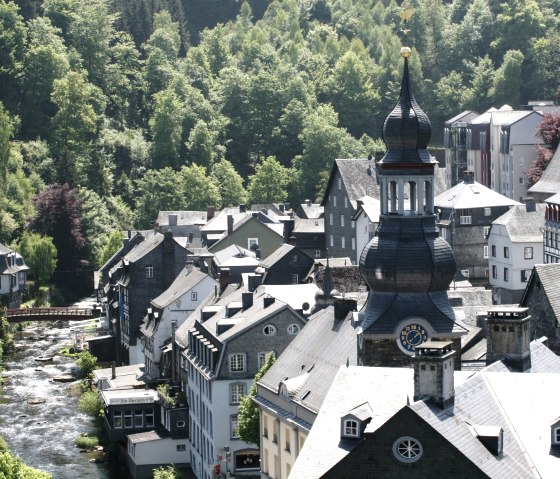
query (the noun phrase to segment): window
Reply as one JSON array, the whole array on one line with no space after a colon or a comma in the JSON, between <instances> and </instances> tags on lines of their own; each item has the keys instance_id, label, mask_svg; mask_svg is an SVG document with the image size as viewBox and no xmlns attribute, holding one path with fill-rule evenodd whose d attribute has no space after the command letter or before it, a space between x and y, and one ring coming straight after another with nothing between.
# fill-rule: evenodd
<instances>
[{"instance_id":1,"label":"window","mask_svg":"<svg viewBox=\"0 0 560 479\"><path fill-rule=\"evenodd\" d=\"M246 385L243 383L234 383L230 384L230 403L233 404L238 404L243 396L245 396L246 392Z\"/></svg>"},{"instance_id":2,"label":"window","mask_svg":"<svg viewBox=\"0 0 560 479\"><path fill-rule=\"evenodd\" d=\"M141 411L135 411L134 414L134 427L137 428L142 428L143 426L143 412Z\"/></svg>"},{"instance_id":3,"label":"window","mask_svg":"<svg viewBox=\"0 0 560 479\"><path fill-rule=\"evenodd\" d=\"M300 326L298 324L292 323L294 324L290 324L287 329L288 334L293 335L297 335L300 330Z\"/></svg>"},{"instance_id":4,"label":"window","mask_svg":"<svg viewBox=\"0 0 560 479\"><path fill-rule=\"evenodd\" d=\"M505 247L504 246L503 251L504 258L509 258L509 247Z\"/></svg>"},{"instance_id":5,"label":"window","mask_svg":"<svg viewBox=\"0 0 560 479\"><path fill-rule=\"evenodd\" d=\"M409 463L416 462L422 456L423 450L422 446L419 441L411 437L406 436L398 439L394 442L393 447L393 453L396 458L401 461Z\"/></svg>"},{"instance_id":6,"label":"window","mask_svg":"<svg viewBox=\"0 0 560 479\"><path fill-rule=\"evenodd\" d=\"M485 207L484 210L484 216L490 216L491 214L491 208L489 207Z\"/></svg>"},{"instance_id":7,"label":"window","mask_svg":"<svg viewBox=\"0 0 560 479\"><path fill-rule=\"evenodd\" d=\"M352 250L355 250L356 248L356 239L353 237L352 236L351 242Z\"/></svg>"},{"instance_id":8,"label":"window","mask_svg":"<svg viewBox=\"0 0 560 479\"><path fill-rule=\"evenodd\" d=\"M274 325L268 324L270 325L266 325L263 329L263 334L266 336L272 336L276 334L276 328Z\"/></svg>"},{"instance_id":9,"label":"window","mask_svg":"<svg viewBox=\"0 0 560 479\"><path fill-rule=\"evenodd\" d=\"M260 370L265 363L269 356L274 353L271 351L267 351L269 352L259 352L258 355L257 359L258 361L258 369Z\"/></svg>"},{"instance_id":10,"label":"window","mask_svg":"<svg viewBox=\"0 0 560 479\"><path fill-rule=\"evenodd\" d=\"M197 292L191 292L191 301L197 301Z\"/></svg>"},{"instance_id":11,"label":"window","mask_svg":"<svg viewBox=\"0 0 560 479\"><path fill-rule=\"evenodd\" d=\"M351 221L351 228L354 229L355 229L356 222L355 221Z\"/></svg>"},{"instance_id":12,"label":"window","mask_svg":"<svg viewBox=\"0 0 560 479\"><path fill-rule=\"evenodd\" d=\"M527 270L521 270L521 282L528 282L529 278L531 274L531 270L529 269L525 269Z\"/></svg>"},{"instance_id":13,"label":"window","mask_svg":"<svg viewBox=\"0 0 560 479\"><path fill-rule=\"evenodd\" d=\"M470 209L463 209L459 210L460 223L461 225L465 225L472 224L472 213Z\"/></svg>"},{"instance_id":14,"label":"window","mask_svg":"<svg viewBox=\"0 0 560 479\"><path fill-rule=\"evenodd\" d=\"M333 215L331 212L329 215L329 224L332 225L333 225Z\"/></svg>"},{"instance_id":15,"label":"window","mask_svg":"<svg viewBox=\"0 0 560 479\"><path fill-rule=\"evenodd\" d=\"M245 355L242 353L237 353L235 354L231 354L229 357L229 368L230 372L243 372L245 369Z\"/></svg>"},{"instance_id":16,"label":"window","mask_svg":"<svg viewBox=\"0 0 560 479\"><path fill-rule=\"evenodd\" d=\"M488 246L484 246L484 250L483 253L484 259L488 259L489 256L488 251Z\"/></svg>"},{"instance_id":17,"label":"window","mask_svg":"<svg viewBox=\"0 0 560 479\"><path fill-rule=\"evenodd\" d=\"M334 235L331 234L330 237L330 246L333 247L334 245Z\"/></svg>"},{"instance_id":18,"label":"window","mask_svg":"<svg viewBox=\"0 0 560 479\"><path fill-rule=\"evenodd\" d=\"M335 194L333 197L333 206L336 207L337 207L337 197Z\"/></svg>"},{"instance_id":19,"label":"window","mask_svg":"<svg viewBox=\"0 0 560 479\"><path fill-rule=\"evenodd\" d=\"M344 250L345 246L345 238L343 235L341 238L341 246Z\"/></svg>"},{"instance_id":20,"label":"window","mask_svg":"<svg viewBox=\"0 0 560 479\"><path fill-rule=\"evenodd\" d=\"M146 411L145 412L145 427L153 427L154 425L154 414L153 410L148 410Z\"/></svg>"},{"instance_id":21,"label":"window","mask_svg":"<svg viewBox=\"0 0 560 479\"><path fill-rule=\"evenodd\" d=\"M484 226L484 230L483 235L485 239L488 238L490 230L490 226Z\"/></svg>"},{"instance_id":22,"label":"window","mask_svg":"<svg viewBox=\"0 0 560 479\"><path fill-rule=\"evenodd\" d=\"M556 428L554 431L555 444L556 443L560 443L560 428Z\"/></svg>"},{"instance_id":23,"label":"window","mask_svg":"<svg viewBox=\"0 0 560 479\"><path fill-rule=\"evenodd\" d=\"M257 238L248 238L248 248L250 251L254 251L254 249L258 247L259 243L259 239Z\"/></svg>"},{"instance_id":24,"label":"window","mask_svg":"<svg viewBox=\"0 0 560 479\"><path fill-rule=\"evenodd\" d=\"M122 411L114 411L113 414L113 427L116 429L120 429L123 427L122 416Z\"/></svg>"},{"instance_id":25,"label":"window","mask_svg":"<svg viewBox=\"0 0 560 479\"><path fill-rule=\"evenodd\" d=\"M176 448L177 452L182 452L186 451L186 444L177 444Z\"/></svg>"},{"instance_id":26,"label":"window","mask_svg":"<svg viewBox=\"0 0 560 479\"><path fill-rule=\"evenodd\" d=\"M345 436L358 437L358 422L354 420L345 420L344 425L344 434Z\"/></svg>"},{"instance_id":27,"label":"window","mask_svg":"<svg viewBox=\"0 0 560 479\"><path fill-rule=\"evenodd\" d=\"M469 270L467 269L463 269L462 271L461 269L461 274L466 278L468 279L470 275Z\"/></svg>"},{"instance_id":28,"label":"window","mask_svg":"<svg viewBox=\"0 0 560 479\"><path fill-rule=\"evenodd\" d=\"M338 189L341 190L342 186L342 180L339 176L338 181Z\"/></svg>"},{"instance_id":29,"label":"window","mask_svg":"<svg viewBox=\"0 0 560 479\"><path fill-rule=\"evenodd\" d=\"M344 207L347 208L348 208L348 197L345 196L344 199Z\"/></svg>"},{"instance_id":30,"label":"window","mask_svg":"<svg viewBox=\"0 0 560 479\"><path fill-rule=\"evenodd\" d=\"M343 227L345 226L345 222L344 215L341 214L340 217L340 226Z\"/></svg>"},{"instance_id":31,"label":"window","mask_svg":"<svg viewBox=\"0 0 560 479\"><path fill-rule=\"evenodd\" d=\"M497 279L497 267L496 265L492 265L492 277L493 279Z\"/></svg>"},{"instance_id":32,"label":"window","mask_svg":"<svg viewBox=\"0 0 560 479\"><path fill-rule=\"evenodd\" d=\"M292 284L298 284L299 280L298 274L295 274L295 273L291 275Z\"/></svg>"},{"instance_id":33,"label":"window","mask_svg":"<svg viewBox=\"0 0 560 479\"><path fill-rule=\"evenodd\" d=\"M509 280L509 270L508 268L504 268L503 274L503 278L505 282L508 282Z\"/></svg>"},{"instance_id":34,"label":"window","mask_svg":"<svg viewBox=\"0 0 560 479\"><path fill-rule=\"evenodd\" d=\"M230 418L230 438L233 439L237 439L239 438L238 429L238 416L236 415L231 415Z\"/></svg>"},{"instance_id":35,"label":"window","mask_svg":"<svg viewBox=\"0 0 560 479\"><path fill-rule=\"evenodd\" d=\"M524 250L524 259L533 259L533 247L525 247Z\"/></svg>"},{"instance_id":36,"label":"window","mask_svg":"<svg viewBox=\"0 0 560 479\"><path fill-rule=\"evenodd\" d=\"M153 278L154 270L153 265L146 265L145 268L145 278L147 279L151 279Z\"/></svg>"},{"instance_id":37,"label":"window","mask_svg":"<svg viewBox=\"0 0 560 479\"><path fill-rule=\"evenodd\" d=\"M127 428L131 428L133 427L132 416L132 411L124 411L124 427Z\"/></svg>"},{"instance_id":38,"label":"window","mask_svg":"<svg viewBox=\"0 0 560 479\"><path fill-rule=\"evenodd\" d=\"M496 247L495 245L491 245L491 249L492 257L496 257Z\"/></svg>"},{"instance_id":39,"label":"window","mask_svg":"<svg viewBox=\"0 0 560 479\"><path fill-rule=\"evenodd\" d=\"M443 239L447 240L447 229L445 228L440 228L440 235Z\"/></svg>"},{"instance_id":40,"label":"window","mask_svg":"<svg viewBox=\"0 0 560 479\"><path fill-rule=\"evenodd\" d=\"M321 250L319 249L315 249L314 252L314 258L316 259L321 257Z\"/></svg>"}]
</instances>

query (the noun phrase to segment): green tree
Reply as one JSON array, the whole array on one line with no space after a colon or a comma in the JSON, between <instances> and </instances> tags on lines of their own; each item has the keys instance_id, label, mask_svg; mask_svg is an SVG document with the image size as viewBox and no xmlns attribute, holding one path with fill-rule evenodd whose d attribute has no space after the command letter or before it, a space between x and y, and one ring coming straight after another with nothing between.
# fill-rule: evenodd
<instances>
[{"instance_id":1,"label":"green tree","mask_svg":"<svg viewBox=\"0 0 560 479\"><path fill-rule=\"evenodd\" d=\"M243 179L237 172L230 161L223 159L212 166L212 176L218 186L221 198L221 202L222 206L232 206L246 204L248 197L247 192L243 185Z\"/></svg>"},{"instance_id":2,"label":"green tree","mask_svg":"<svg viewBox=\"0 0 560 479\"><path fill-rule=\"evenodd\" d=\"M210 171L215 158L214 145L214 140L210 131L207 125L203 120L199 120L189 134L189 139L187 144L189 152L189 157L192 163L202 166L208 171Z\"/></svg>"},{"instance_id":3,"label":"green tree","mask_svg":"<svg viewBox=\"0 0 560 479\"><path fill-rule=\"evenodd\" d=\"M488 55L480 59L478 63L474 68L472 81L469 87L464 90L464 102L465 108L481 113L489 109L493 104L493 100L491 92L495 76L495 71L491 60ZM439 90L442 94L444 90Z\"/></svg>"},{"instance_id":4,"label":"green tree","mask_svg":"<svg viewBox=\"0 0 560 479\"><path fill-rule=\"evenodd\" d=\"M13 124L10 117L4 108L4 106L0 100L0 198L5 188L6 174L10 153L10 143L13 133Z\"/></svg>"},{"instance_id":5,"label":"green tree","mask_svg":"<svg viewBox=\"0 0 560 479\"><path fill-rule=\"evenodd\" d=\"M108 239L102 247L100 251L99 258L99 264L103 265L122 247L124 238L124 234L119 230L115 230L110 234Z\"/></svg>"},{"instance_id":6,"label":"green tree","mask_svg":"<svg viewBox=\"0 0 560 479\"><path fill-rule=\"evenodd\" d=\"M19 457L15 456L10 451L0 452L0 476L9 479L17 479L21 478L30 479L52 479L51 475L47 473L31 467L24 464Z\"/></svg>"},{"instance_id":7,"label":"green tree","mask_svg":"<svg viewBox=\"0 0 560 479\"><path fill-rule=\"evenodd\" d=\"M21 69L25 48L26 31L23 19L18 13L19 8L14 2L10 1L0 0L0 100L8 110L14 112L17 107L17 102L19 89L18 80Z\"/></svg>"},{"instance_id":8,"label":"green tree","mask_svg":"<svg viewBox=\"0 0 560 479\"><path fill-rule=\"evenodd\" d=\"M493 98L495 103L498 107L506 103L515 108L519 105L520 100L522 77L522 63L524 59L524 55L520 51L510 50L505 54L503 63L496 72L490 94Z\"/></svg>"},{"instance_id":9,"label":"green tree","mask_svg":"<svg viewBox=\"0 0 560 479\"><path fill-rule=\"evenodd\" d=\"M287 193L286 188L289 179L288 174L288 169L283 166L273 157L269 156L255 167L255 174L250 176L248 190L250 202L255 203L267 204L275 202L284 202L287 198Z\"/></svg>"},{"instance_id":10,"label":"green tree","mask_svg":"<svg viewBox=\"0 0 560 479\"><path fill-rule=\"evenodd\" d=\"M30 268L30 272L35 280L35 286L38 290L40 283L45 283L49 281L57 266L57 251L55 246L51 237L41 235L36 233L24 232L20 240L18 247L19 252L23 257L26 263Z\"/></svg>"},{"instance_id":11,"label":"green tree","mask_svg":"<svg viewBox=\"0 0 560 479\"><path fill-rule=\"evenodd\" d=\"M271 368L275 361L274 354L269 354L264 364L254 378L253 383L248 395L242 398L238 410L238 434L240 438L246 442L260 446L260 435L259 412L257 405L253 402L252 398L256 396L257 390L257 383L266 373Z\"/></svg>"},{"instance_id":12,"label":"green tree","mask_svg":"<svg viewBox=\"0 0 560 479\"><path fill-rule=\"evenodd\" d=\"M153 140L152 149L152 161L153 167L158 169L166 167L179 168L181 164L180 152L183 129L184 104L183 104L173 89L169 88L154 95L155 108L153 117L149 121Z\"/></svg>"},{"instance_id":13,"label":"green tree","mask_svg":"<svg viewBox=\"0 0 560 479\"><path fill-rule=\"evenodd\" d=\"M208 176L205 168L199 165L183 166L180 172L180 176L183 190L182 194L186 207L183 209L202 210L206 210L208 206L217 205L221 204L221 199L219 189L213 177Z\"/></svg>"}]
</instances>

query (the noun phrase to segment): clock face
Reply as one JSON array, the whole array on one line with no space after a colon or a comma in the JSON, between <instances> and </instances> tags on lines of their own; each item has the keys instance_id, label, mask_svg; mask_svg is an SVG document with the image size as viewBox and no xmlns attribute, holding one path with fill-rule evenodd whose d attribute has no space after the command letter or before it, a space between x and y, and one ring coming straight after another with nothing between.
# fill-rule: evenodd
<instances>
[{"instance_id":1,"label":"clock face","mask_svg":"<svg viewBox=\"0 0 560 479\"><path fill-rule=\"evenodd\" d=\"M419 324L415 323L410 323L404 326L400 332L398 340L400 346L407 352L413 353L415 347L419 345L428 340L428 336L427 332L425 328Z\"/></svg>"}]
</instances>

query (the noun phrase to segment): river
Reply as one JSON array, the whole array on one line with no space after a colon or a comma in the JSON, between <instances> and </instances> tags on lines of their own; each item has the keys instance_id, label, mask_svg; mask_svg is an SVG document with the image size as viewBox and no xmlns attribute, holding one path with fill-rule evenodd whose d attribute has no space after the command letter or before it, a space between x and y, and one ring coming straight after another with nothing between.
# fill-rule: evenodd
<instances>
[{"instance_id":1,"label":"river","mask_svg":"<svg viewBox=\"0 0 560 479\"><path fill-rule=\"evenodd\" d=\"M110 472L106 464L92 463L93 453L82 453L74 444L74 439L82 432L87 433L94 432L93 420L78 411L78 398L75 392L78 382L65 383L53 382L52 377L69 373L76 363L72 360L57 354L60 349L74 340L74 334L67 323L63 323L63 327L58 328L49 323L41 323L35 322L22 333L18 333L16 341L16 353L11 357L6 358L4 375L7 380L6 385L0 388L0 435L5 438L12 452L20 457L26 464L50 473L54 479L109 479L116 476ZM54 356L53 360L48 362L39 362L35 359L41 356ZM46 400L41 404L28 404L29 399Z\"/></svg>"}]
</instances>

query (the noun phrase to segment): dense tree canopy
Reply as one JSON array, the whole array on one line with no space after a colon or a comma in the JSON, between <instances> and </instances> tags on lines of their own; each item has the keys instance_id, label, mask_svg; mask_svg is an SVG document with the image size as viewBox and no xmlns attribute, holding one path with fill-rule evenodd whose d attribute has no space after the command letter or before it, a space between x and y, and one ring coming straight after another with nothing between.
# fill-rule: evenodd
<instances>
[{"instance_id":1,"label":"dense tree canopy","mask_svg":"<svg viewBox=\"0 0 560 479\"><path fill-rule=\"evenodd\" d=\"M31 2L0 0L0 172L5 200L0 203L0 242L17 242L27 222L38 222L30 197L63 183L85 195L76 219L84 220L85 245L80 257L98 265L113 228L150 225L160 209L201 208L255 201L321 199L328 171L336 157L365 157L379 150L382 123L399 93L402 64L398 53L404 41L414 48L410 63L415 95L433 123L433 143L441 142L443 121L466 109L482 112L507 103L515 108L532 100L552 100L559 90L560 62L557 50L560 31L560 5L549 0L411 0L416 12L408 24L406 40L398 14L398 2L382 0L135 0L35 0ZM91 213L99 206L99 219ZM8 157L18 158L10 167ZM59 250L59 261L67 254Z\"/></svg>"}]
</instances>

